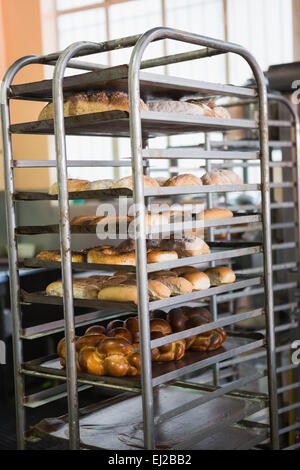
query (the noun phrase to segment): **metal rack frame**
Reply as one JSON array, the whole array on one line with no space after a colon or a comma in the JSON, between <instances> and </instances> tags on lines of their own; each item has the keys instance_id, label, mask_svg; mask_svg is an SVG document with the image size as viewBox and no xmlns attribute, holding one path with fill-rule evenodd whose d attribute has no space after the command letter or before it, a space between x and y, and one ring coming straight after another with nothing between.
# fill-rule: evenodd
<instances>
[{"instance_id":1,"label":"metal rack frame","mask_svg":"<svg viewBox=\"0 0 300 470\"><path fill-rule=\"evenodd\" d=\"M124 124L124 135L130 135L132 155L131 163L134 182L133 200L137 208L137 216L141 217L140 236L136 241L138 297L138 314L140 327L142 371L141 380L144 420L144 448L155 449L153 382L151 367L151 348L164 344L164 339L150 341L147 275L145 211L144 202L147 196L162 195L154 188L144 190L142 176L144 172L143 157L151 155L151 151L143 148L142 125L151 130L151 124L155 132L155 122L167 132L171 122L174 127L172 132L178 133L183 123L188 130L200 128L204 130L243 128L259 128L261 171L261 185L255 185L257 190L261 190L264 251L264 278L267 351L271 439L273 448L278 449L278 425L276 379L276 358L273 311L271 227L270 220L270 194L268 140L268 125L287 126L286 122L268 122L267 95L263 74L254 57L245 49L238 45L168 28L149 29L145 34L101 43L78 42L73 44L64 51L44 56L30 56L22 58L10 67L1 85L1 110L6 192L6 204L8 228L11 298L14 332L13 336L17 419L18 448L24 448L24 376L26 372L22 357L21 320L20 300L21 296L18 273L16 208L14 203L20 198L15 192L13 171L16 166L23 166L20 160L17 165L13 159L11 137L12 133L45 133L55 133L58 182L59 224L63 287L64 323L67 357L66 377L68 401L70 448L77 449L80 445L79 429L77 375L75 353L75 333L74 304L72 292L71 234L69 212L69 197L67 185L67 161L65 136L69 125L72 133L72 118L64 119L63 105L64 75L66 67L101 72L102 68L94 64L79 61L73 58L125 47L133 47L128 73L128 87L131 111L129 116L116 112L95 117L101 131L101 125L110 132L110 120L116 124ZM225 53L239 54L251 67L257 86L257 91L238 87L235 94L240 97L257 96L259 104L259 123L243 120L221 120L210 118L178 117L161 113L141 112L138 105L140 98L140 69ZM39 96L14 96L11 90L11 84L18 71L30 64L48 64L55 66L52 92L54 107L54 128L44 123L35 128L29 125L10 125L9 99L28 99L45 100ZM142 62L143 53L151 41L171 39L205 47L199 50ZM195 188L168 189L163 194L186 194L196 192ZM167 342L185 337L200 330L195 328L184 332L170 335ZM205 191L235 191L243 189L238 186L216 187ZM197 89L204 88L208 91L217 90L216 86L201 83ZM220 324L215 318L209 325L209 330ZM249 350L248 346L235 349L237 354ZM89 117L82 117L82 124L90 126ZM178 153L170 151L167 158L178 158ZM234 92L235 88L225 85L224 92ZM207 158L215 158L217 153L208 151ZM182 296L182 303L192 299L187 296ZM199 293L191 298L202 298L204 293ZM228 319L228 324L236 322L237 318ZM264 344L257 338L253 345ZM179 370L171 378L180 377ZM186 258L185 264L190 264L192 259ZM211 364L219 361L214 357ZM31 167L37 167L36 161ZM200 187L197 192L204 192Z\"/></svg>"}]
</instances>

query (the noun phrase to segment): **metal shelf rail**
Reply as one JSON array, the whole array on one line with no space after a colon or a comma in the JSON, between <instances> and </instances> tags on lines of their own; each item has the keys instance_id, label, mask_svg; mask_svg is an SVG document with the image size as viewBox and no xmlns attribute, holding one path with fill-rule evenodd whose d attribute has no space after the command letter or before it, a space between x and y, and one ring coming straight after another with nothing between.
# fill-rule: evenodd
<instances>
[{"instance_id":1,"label":"metal shelf rail","mask_svg":"<svg viewBox=\"0 0 300 470\"><path fill-rule=\"evenodd\" d=\"M143 414L143 444L146 449L155 449L155 419L156 385L177 379L187 373L264 346L264 339L260 334L247 337L231 335L225 349L215 354L207 353L198 358L187 353L184 361L165 369L151 365L151 348L222 325L230 325L244 318L266 315L266 330L267 368L271 442L274 449L279 448L276 379L276 358L273 307L272 259L268 141L268 124L278 127L290 127L289 121L268 121L267 94L263 74L254 57L239 45L159 26L144 34L100 43L83 42L74 43L63 51L47 55L24 57L15 62L6 73L1 88L1 110L6 192L6 202L9 248L11 300L13 323L13 335L18 446L24 448L25 406L35 402L25 395L24 376L30 374L37 377L60 378L66 382L68 402L68 426L70 449L80 448L78 384L103 386L135 392L140 388ZM259 133L259 152L237 153L236 157L247 161L257 158L261 164L261 183L247 188L261 192L264 271L263 282L265 294L265 303L263 308L237 316L231 315L225 320L215 318L208 326L193 328L151 342L149 327L149 308L160 308L222 293L261 283L261 277L245 277L237 281L236 285L224 286L156 302L148 303L147 274L149 270L146 255L145 197L182 195L196 193L233 192L246 190L247 185L232 185L217 187L143 188L144 169L143 157L150 159L152 150L144 147L145 139L161 135L171 135L193 132L225 131L232 129L257 129ZM136 214L141 221L139 235L136 240L138 300L138 314L141 340L140 347L142 367L141 380L134 381L91 376L81 377L76 371L75 340L75 329L77 325L111 317L113 313L88 314L75 321L74 306L79 301L73 300L72 288L71 235L69 201L67 178L66 134L79 135L110 135L131 137L131 161L134 185L133 193L126 195L133 198L137 210ZM63 289L64 323L52 324L28 333L22 329L21 314L21 302L34 302L34 296L20 291L18 272L17 239L19 229L16 222L16 205L18 200L34 201L33 195L15 192L13 169L23 167L38 167L38 163L13 159L12 136L17 133L55 134L58 185L59 227ZM259 120L221 119L139 111L140 93L160 96L162 87L166 97L191 94L216 92L241 98L257 98L259 103ZM140 69L165 64L208 57L227 53L238 54L250 65L258 89L237 87L164 77L143 75ZM97 81L98 89L102 81L111 82L112 87L128 86L131 114L115 111L64 118L63 104L64 92L74 91L87 79L86 87L91 85L93 79ZM22 350L22 340L48 334L65 327L67 360L65 373L41 360L24 364ZM29 123L11 124L9 106L11 99L46 101L52 97L54 106L54 120ZM119 70L113 67L104 70L95 64L78 61L77 57L133 46L129 67L123 66L123 85L118 82L120 78ZM152 41L169 39L202 46L200 50L141 62L143 53ZM53 80L26 85L26 91L18 92L17 86L12 86L13 79L22 68L31 64L49 64L55 66ZM207 151L193 151L193 158L220 159L233 158L232 152ZM63 77L67 67L92 71L76 77L77 85ZM245 412L232 415L228 422L223 416L223 428L246 418ZM213 397L211 389L206 397L195 401L205 406ZM221 386L220 395L241 385L237 380L227 389ZM196 430L194 422L192 441L196 444L201 422ZM179 158L177 151L167 150L167 159ZM192 258L183 258L178 265L194 264ZM56 303L53 299L40 295L39 302ZM128 312L129 305L121 305L120 312ZM190 159L189 149L179 153ZM101 200L101 191L91 195ZM258 401L246 394L242 399ZM155 271L161 269L151 264L149 268ZM37 195L36 200L42 200L46 195ZM196 389L203 394L203 386ZM220 426L217 415L214 420ZM45 400L55 399L49 395ZM221 427L212 427L212 432ZM99 304L90 307L100 308ZM59 389L57 395L64 393Z\"/></svg>"}]
</instances>

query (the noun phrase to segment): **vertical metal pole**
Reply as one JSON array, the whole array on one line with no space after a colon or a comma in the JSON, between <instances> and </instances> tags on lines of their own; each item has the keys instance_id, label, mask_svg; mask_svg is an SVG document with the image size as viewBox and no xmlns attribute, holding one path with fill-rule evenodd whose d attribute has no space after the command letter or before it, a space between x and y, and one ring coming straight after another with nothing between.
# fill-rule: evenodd
<instances>
[{"instance_id":1,"label":"vertical metal pole","mask_svg":"<svg viewBox=\"0 0 300 470\"><path fill-rule=\"evenodd\" d=\"M17 241L15 233L16 225L16 207L14 201L14 174L11 165L11 161L13 160L12 143L10 131L10 113L8 96L11 83L19 70L29 64L37 62L37 56L27 56L15 62L7 71L1 85L1 119L4 165L5 193L6 215L7 229L8 254L10 274L9 278L10 284L10 291L11 309L13 325L13 349L15 401L16 415L16 423L17 445L19 450L23 450L25 447L24 433L25 429L25 413L23 404L23 400L25 392L24 382L24 378L21 371L23 359L23 354L22 341L20 337L22 326L21 320L20 297L20 288L18 264Z\"/></svg>"},{"instance_id":2,"label":"vertical metal pole","mask_svg":"<svg viewBox=\"0 0 300 470\"><path fill-rule=\"evenodd\" d=\"M214 322L218 319L218 312L217 297L214 295L210 297L210 307ZM215 363L213 367L213 380L215 386L219 385L219 363ZM207 133L205 133L205 151L210 151L211 149L210 135ZM213 208L213 193L207 193L207 209ZM208 227L208 238L209 242L213 242L215 238L214 235L214 227ZM206 172L210 172L212 167L211 162L208 158L206 161ZM215 261L211 261L210 266L215 267L216 265Z\"/></svg>"},{"instance_id":3,"label":"vertical metal pole","mask_svg":"<svg viewBox=\"0 0 300 470\"><path fill-rule=\"evenodd\" d=\"M264 249L263 253L264 261L265 310L266 312L266 329L268 376L268 385L270 401L270 417L271 439L272 449L279 450L278 419L278 404L277 387L276 364L276 353L274 315L273 284L272 261L271 213L270 194L269 150L268 141L268 104L266 86L262 73L257 65L253 64L252 69L256 79L258 88L259 104L259 126L260 146L261 168L261 182L263 233Z\"/></svg>"},{"instance_id":4,"label":"vertical metal pole","mask_svg":"<svg viewBox=\"0 0 300 470\"><path fill-rule=\"evenodd\" d=\"M63 298L66 345L66 363L68 402L69 424L69 440L71 449L80 449L80 443L78 405L77 375L76 360L75 331L73 297L72 272L71 239L69 202L66 145L64 120L63 91L63 79L65 70L69 61L73 56L77 52L86 47L89 43L80 42L74 44L69 47L59 56L54 70L53 85L54 124L55 138L58 187L59 219L60 241L62 273L63 287Z\"/></svg>"},{"instance_id":5,"label":"vertical metal pole","mask_svg":"<svg viewBox=\"0 0 300 470\"><path fill-rule=\"evenodd\" d=\"M129 68L128 85L130 104L130 132L132 156L132 168L134 188L133 197L136 209L135 216L139 221L139 228L140 232L136 234L136 244L138 299L138 311L140 335L140 346L142 369L141 373L142 387L143 416L144 428L144 447L147 449L155 449L155 444L153 398L152 375L149 314L148 293L147 259L146 252L145 204L143 178L142 139L140 101L139 76L140 63L142 53L142 49L138 41L131 55Z\"/></svg>"}]
</instances>

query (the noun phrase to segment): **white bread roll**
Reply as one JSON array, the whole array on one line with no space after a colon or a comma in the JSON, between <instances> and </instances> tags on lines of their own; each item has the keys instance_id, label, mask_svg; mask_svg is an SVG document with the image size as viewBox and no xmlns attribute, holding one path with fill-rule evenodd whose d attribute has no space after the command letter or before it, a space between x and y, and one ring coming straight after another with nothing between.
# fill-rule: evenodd
<instances>
[{"instance_id":1,"label":"white bread roll","mask_svg":"<svg viewBox=\"0 0 300 470\"><path fill-rule=\"evenodd\" d=\"M211 286L216 286L224 284L229 284L235 282L236 278L234 271L231 268L227 267L213 267L208 269L204 272L206 273L210 280Z\"/></svg>"},{"instance_id":2,"label":"white bread roll","mask_svg":"<svg viewBox=\"0 0 300 470\"><path fill-rule=\"evenodd\" d=\"M186 279L192 284L193 288L194 291L207 290L210 286L210 279L208 275L203 272L192 272L188 273L188 272L181 275Z\"/></svg>"}]
</instances>

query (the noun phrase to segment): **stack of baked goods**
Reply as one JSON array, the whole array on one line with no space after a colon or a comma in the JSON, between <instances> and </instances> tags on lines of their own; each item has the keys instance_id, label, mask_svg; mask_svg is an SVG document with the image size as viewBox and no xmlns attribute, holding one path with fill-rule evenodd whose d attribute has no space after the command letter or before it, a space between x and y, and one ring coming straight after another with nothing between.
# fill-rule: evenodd
<instances>
[{"instance_id":1,"label":"stack of baked goods","mask_svg":"<svg viewBox=\"0 0 300 470\"><path fill-rule=\"evenodd\" d=\"M150 273L148 277L148 293L149 301L154 301L168 298L174 296L188 294L197 291L205 290L212 286L218 286L235 282L236 277L234 271L228 267L223 266L206 269L203 273L196 268L191 266L185 266L183 267ZM121 272L115 272L112 276L100 275L94 275L89 277L73 279L73 294L75 299L88 299L112 302L131 302L138 305L138 291L135 273ZM54 281L46 287L46 294L50 296L63 297L63 288L62 281Z\"/></svg>"},{"instance_id":2,"label":"stack of baked goods","mask_svg":"<svg viewBox=\"0 0 300 470\"><path fill-rule=\"evenodd\" d=\"M206 173L200 178L192 174L186 173L177 175L167 179L163 178L156 178L156 179L146 175L143 176L144 188L157 187L190 186L214 185L243 184L243 182L239 175L230 170L224 169L216 169L211 172ZM116 189L128 189L133 190L133 176L127 176L118 180L108 179L103 179L92 181L68 178L68 192L78 192L95 190ZM49 195L54 195L58 194L58 184L54 183L49 190Z\"/></svg>"},{"instance_id":3,"label":"stack of baked goods","mask_svg":"<svg viewBox=\"0 0 300 470\"><path fill-rule=\"evenodd\" d=\"M90 91L78 93L67 97L64 102L64 116L66 117L92 113L97 113L117 110L129 112L129 99L127 93L120 91L98 90L100 91ZM140 110L147 111L184 114L220 118L225 118L229 119L231 117L228 111L223 107L216 105L214 101L205 99L191 99L186 101L164 100L152 100L146 104L141 98L140 103ZM51 101L43 108L38 117L39 120L53 119L53 104Z\"/></svg>"},{"instance_id":4,"label":"stack of baked goods","mask_svg":"<svg viewBox=\"0 0 300 470\"><path fill-rule=\"evenodd\" d=\"M141 375L141 362L139 350L140 339L138 317L131 317L124 320L111 320L107 326L95 325L88 328L83 336L76 338L76 362L78 371L103 376L130 376ZM157 311L152 312L149 326L152 340L209 323L212 319L210 312L202 308L181 307L173 310L168 313ZM214 351L221 347L226 339L226 331L222 328L218 328L180 340L175 341L151 350L151 358L153 362L162 362L177 361L183 358L186 350L197 351ZM58 344L57 351L63 368L66 364L66 342L64 337Z\"/></svg>"},{"instance_id":5,"label":"stack of baked goods","mask_svg":"<svg viewBox=\"0 0 300 470\"><path fill-rule=\"evenodd\" d=\"M169 239L156 240L146 239L147 253L147 259L148 263L164 262L186 257L197 256L211 253L209 247L204 240L194 235L190 235L178 240L173 238ZM89 249L85 249L81 251L72 251L72 262L83 262L99 264L114 265L125 265L136 266L135 239L129 239L121 242L118 246L106 245L102 245ZM61 261L61 256L59 250L47 251L43 251L36 256L37 259L51 261Z\"/></svg>"}]
</instances>

